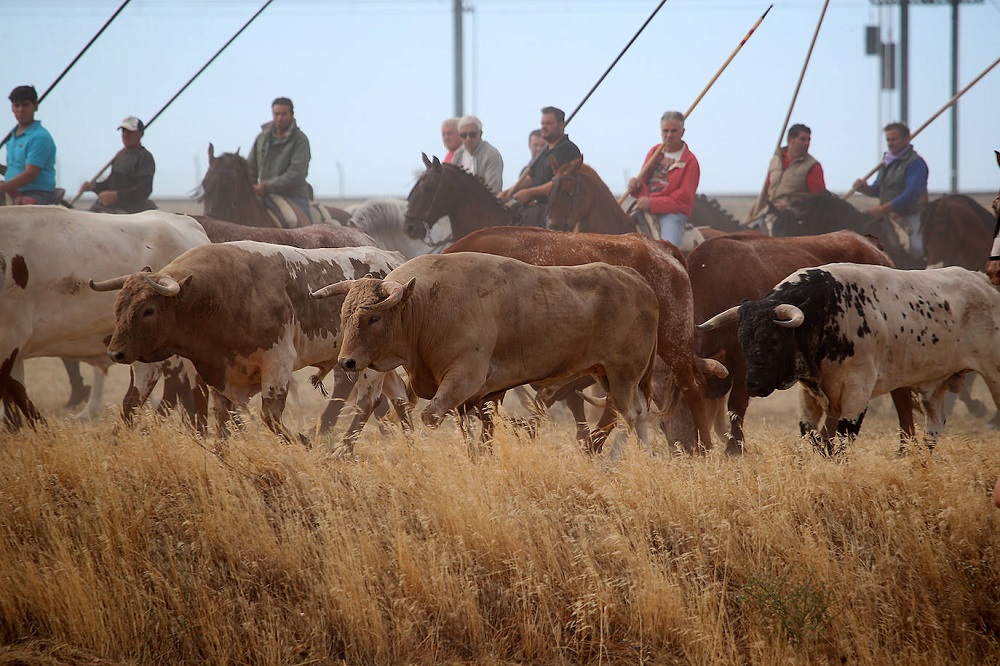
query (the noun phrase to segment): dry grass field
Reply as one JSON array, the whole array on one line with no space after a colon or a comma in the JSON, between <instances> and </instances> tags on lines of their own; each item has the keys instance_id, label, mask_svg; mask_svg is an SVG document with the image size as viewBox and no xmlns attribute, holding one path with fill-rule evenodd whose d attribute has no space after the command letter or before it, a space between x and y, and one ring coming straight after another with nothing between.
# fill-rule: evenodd
<instances>
[{"instance_id":1,"label":"dry grass field","mask_svg":"<svg viewBox=\"0 0 1000 666\"><path fill-rule=\"evenodd\" d=\"M351 460L330 456L328 440L310 450L280 443L251 416L245 431L227 442L199 439L174 420L144 419L142 428L114 436L115 411L128 371L114 367L108 386L108 416L96 423L76 423L60 408L69 391L59 360L43 359L28 362L28 388L50 421L39 431L0 435L0 663L21 664L777 664L984 664L1000 662L1000 516L989 497L1000 465L1000 436L959 407L935 453L898 456L889 400L874 405L846 462L817 457L796 438L795 396L789 391L750 404L747 455L739 459L677 456L660 440L649 451L629 443L620 462L588 457L576 450L569 422L558 411L535 440L503 430L492 454L472 459L451 420L434 433L421 430L410 447L397 432L367 427ZM323 404L302 382L285 422L299 431L310 430Z\"/></svg>"}]
</instances>

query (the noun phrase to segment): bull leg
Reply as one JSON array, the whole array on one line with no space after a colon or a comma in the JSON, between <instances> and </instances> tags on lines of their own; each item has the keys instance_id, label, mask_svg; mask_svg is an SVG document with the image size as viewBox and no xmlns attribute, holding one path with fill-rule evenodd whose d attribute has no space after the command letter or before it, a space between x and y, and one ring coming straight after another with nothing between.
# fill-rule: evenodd
<instances>
[{"instance_id":1,"label":"bull leg","mask_svg":"<svg viewBox=\"0 0 1000 666\"><path fill-rule=\"evenodd\" d=\"M356 379L352 377L338 365L333 370L333 392L321 417L320 432L328 432L334 428L346 402L354 387Z\"/></svg>"},{"instance_id":2,"label":"bull leg","mask_svg":"<svg viewBox=\"0 0 1000 666\"><path fill-rule=\"evenodd\" d=\"M210 388L211 400L211 410L219 435L224 439L228 438L232 432L232 428L238 425L237 418L232 401L217 390L218 389Z\"/></svg>"},{"instance_id":3,"label":"bull leg","mask_svg":"<svg viewBox=\"0 0 1000 666\"><path fill-rule=\"evenodd\" d=\"M874 378L869 378L865 376L859 376L851 379L839 387L839 393L833 394L829 391L823 391L829 398L829 404L827 408L827 423L828 433L834 426L837 437L837 444L833 453L838 454L846 452L847 448L857 437L860 431L874 384Z\"/></svg>"},{"instance_id":4,"label":"bull leg","mask_svg":"<svg viewBox=\"0 0 1000 666\"><path fill-rule=\"evenodd\" d=\"M808 440L816 450L825 455L829 453L829 442L827 437L820 433L819 426L825 408L822 403L813 392L804 386L800 386L799 391L800 420L799 418L800 435Z\"/></svg>"},{"instance_id":5,"label":"bull leg","mask_svg":"<svg viewBox=\"0 0 1000 666\"><path fill-rule=\"evenodd\" d=\"M11 355L0 364L0 393L3 399L5 419L8 427L13 430L19 429L23 424L21 414L30 427L34 429L38 423L45 423L44 419L27 395L24 383L24 370L23 361L18 358L18 350L14 350Z\"/></svg>"},{"instance_id":6,"label":"bull leg","mask_svg":"<svg viewBox=\"0 0 1000 666\"><path fill-rule=\"evenodd\" d=\"M271 387L266 394L262 393L261 402L262 419L267 427L287 443L292 443L294 440L291 433L283 424L281 419L287 399L287 388ZM301 443L307 448L311 448L311 444L307 438L300 436Z\"/></svg>"},{"instance_id":7,"label":"bull leg","mask_svg":"<svg viewBox=\"0 0 1000 666\"><path fill-rule=\"evenodd\" d=\"M405 436L408 442L412 442L413 430L411 411L412 406L405 382L396 371L391 371L385 374L383 385L383 393L389 400L399 420Z\"/></svg>"},{"instance_id":8,"label":"bull leg","mask_svg":"<svg viewBox=\"0 0 1000 666\"><path fill-rule=\"evenodd\" d=\"M926 418L925 425L925 444L928 450L933 450L938 440L943 433L947 417L945 406L945 397L948 390L947 381L944 381L932 391L921 393L921 404Z\"/></svg>"},{"instance_id":9,"label":"bull leg","mask_svg":"<svg viewBox=\"0 0 1000 666\"><path fill-rule=\"evenodd\" d=\"M351 423L342 440L342 445L348 453L353 453L354 446L364 426L371 416L381 396L385 373L381 373L370 370L364 370L358 376L352 394L354 398L354 415Z\"/></svg>"},{"instance_id":10,"label":"bull leg","mask_svg":"<svg viewBox=\"0 0 1000 666\"><path fill-rule=\"evenodd\" d=\"M913 416L913 398L911 389L908 387L903 387L889 392L897 414L897 418L900 430L900 451L905 450L906 445L914 440L915 436L915 426Z\"/></svg>"},{"instance_id":11,"label":"bull leg","mask_svg":"<svg viewBox=\"0 0 1000 666\"><path fill-rule=\"evenodd\" d=\"M437 391L421 414L422 421L428 428L437 428L446 415L468 401L485 382L487 371L486 363L481 362L475 366L449 369L442 377Z\"/></svg>"},{"instance_id":12,"label":"bull leg","mask_svg":"<svg viewBox=\"0 0 1000 666\"><path fill-rule=\"evenodd\" d=\"M84 382L80 368L80 362L76 360L62 359L65 368L70 382L71 394L65 406L67 408L74 408L84 403L89 399L90 389Z\"/></svg>"},{"instance_id":13,"label":"bull leg","mask_svg":"<svg viewBox=\"0 0 1000 666\"><path fill-rule=\"evenodd\" d=\"M73 418L80 419L91 419L98 415L102 407L103 395L103 391L108 369L105 367L93 366L92 386L86 406Z\"/></svg>"},{"instance_id":14,"label":"bull leg","mask_svg":"<svg viewBox=\"0 0 1000 666\"><path fill-rule=\"evenodd\" d=\"M126 426L133 427L135 417L141 407L148 399L162 373L162 368L160 363L149 364L136 362L130 365L130 383L122 402L122 419Z\"/></svg>"},{"instance_id":15,"label":"bull leg","mask_svg":"<svg viewBox=\"0 0 1000 666\"><path fill-rule=\"evenodd\" d=\"M731 455L739 455L743 453L745 440L744 427L744 421L749 402L749 395L746 388L746 372L745 365L741 363L732 368L733 383L728 400L728 410L730 417L729 437L727 441L726 454Z\"/></svg>"}]
</instances>

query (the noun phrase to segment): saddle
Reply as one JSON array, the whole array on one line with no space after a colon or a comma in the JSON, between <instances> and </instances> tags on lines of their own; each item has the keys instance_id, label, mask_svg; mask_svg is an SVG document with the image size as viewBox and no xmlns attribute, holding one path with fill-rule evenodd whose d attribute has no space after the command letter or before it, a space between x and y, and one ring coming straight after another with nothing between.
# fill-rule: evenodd
<instances>
[{"instance_id":1,"label":"saddle","mask_svg":"<svg viewBox=\"0 0 1000 666\"><path fill-rule=\"evenodd\" d=\"M274 223L277 228L296 228L316 223L337 224L325 207L315 202L310 202L311 213L310 211L311 220L306 218L299 207L289 199L281 195L269 194L264 198L265 206Z\"/></svg>"},{"instance_id":2,"label":"saddle","mask_svg":"<svg viewBox=\"0 0 1000 666\"><path fill-rule=\"evenodd\" d=\"M642 234L655 240L661 240L658 221L649 211L638 210L634 208L636 200L629 195L622 204L622 208L635 220L637 231ZM706 239L698 228L693 226L690 221L685 224L679 248L685 256Z\"/></svg>"}]
</instances>

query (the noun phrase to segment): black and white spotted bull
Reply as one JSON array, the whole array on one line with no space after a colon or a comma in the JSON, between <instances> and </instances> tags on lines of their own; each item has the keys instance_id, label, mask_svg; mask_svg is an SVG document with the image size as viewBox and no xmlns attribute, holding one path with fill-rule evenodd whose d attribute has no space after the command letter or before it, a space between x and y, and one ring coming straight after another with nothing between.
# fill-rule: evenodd
<instances>
[{"instance_id":1,"label":"black and white spotted bull","mask_svg":"<svg viewBox=\"0 0 1000 666\"><path fill-rule=\"evenodd\" d=\"M1000 297L983 274L956 267L931 270L901 270L875 265L837 263L795 271L762 299L733 307L699 326L703 331L738 322L738 335L747 360L747 387L750 395L762 397L800 382L805 387L800 424L803 434L820 435L831 452L828 438L834 433L844 440L857 436L870 398L906 386L920 394L926 418L927 445L932 446L944 428L943 398L956 375L972 370L980 373L1000 408ZM818 429L823 413L827 416L822 430Z\"/></svg>"}]
</instances>

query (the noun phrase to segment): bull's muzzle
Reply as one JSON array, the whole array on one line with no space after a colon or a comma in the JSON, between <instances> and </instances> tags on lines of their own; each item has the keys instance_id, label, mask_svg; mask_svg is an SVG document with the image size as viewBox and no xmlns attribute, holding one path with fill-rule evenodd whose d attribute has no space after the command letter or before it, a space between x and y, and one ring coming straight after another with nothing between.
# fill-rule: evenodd
<instances>
[{"instance_id":1,"label":"bull's muzzle","mask_svg":"<svg viewBox=\"0 0 1000 666\"><path fill-rule=\"evenodd\" d=\"M109 357L113 362L118 363L126 364L127 363L124 351L108 349L107 353Z\"/></svg>"},{"instance_id":2,"label":"bull's muzzle","mask_svg":"<svg viewBox=\"0 0 1000 666\"><path fill-rule=\"evenodd\" d=\"M349 357L342 357L338 359L338 363L343 369L347 371L354 372L358 370L358 365L357 360Z\"/></svg>"}]
</instances>

